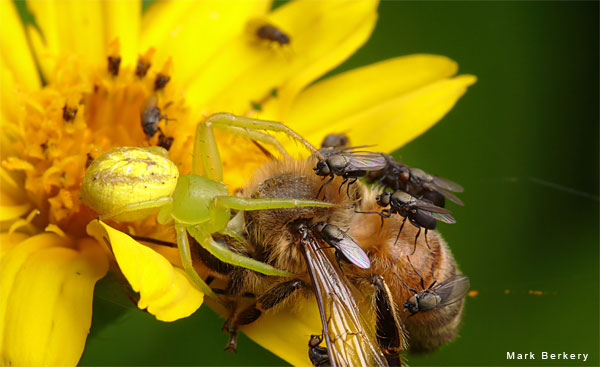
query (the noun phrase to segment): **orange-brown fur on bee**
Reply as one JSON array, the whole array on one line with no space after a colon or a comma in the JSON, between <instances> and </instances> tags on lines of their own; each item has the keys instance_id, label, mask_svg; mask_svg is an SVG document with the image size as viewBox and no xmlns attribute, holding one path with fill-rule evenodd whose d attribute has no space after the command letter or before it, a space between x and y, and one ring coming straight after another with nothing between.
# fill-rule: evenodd
<instances>
[{"instance_id":1,"label":"orange-brown fur on bee","mask_svg":"<svg viewBox=\"0 0 600 367\"><path fill-rule=\"evenodd\" d=\"M403 285L400 278L410 287L421 291L421 280L408 263L407 256L412 253L417 229L407 222L396 244L396 238L403 218L397 214L385 219L382 227L380 216L373 214L360 214L355 211L381 211L374 198L378 191L367 187L358 182L350 186L347 193L345 185L340 191L341 178L336 177L331 183L325 186L321 192L319 199L343 205L335 208L311 208L274 209L244 212L243 230L247 236L248 246L238 249L246 255L280 269L299 274L299 278L310 285L302 250L287 228L288 223L303 218L313 223L325 221L346 231L369 255L371 262L371 269L360 269L352 264L341 262L344 274L370 299L373 294L373 288L368 280L371 274L377 274L383 277L393 296L399 320L405 319L408 314L403 311L403 304L414 294ZM323 180L313 172L315 161L311 159L301 161L291 160L273 160L261 168L241 192L242 196L254 198L278 198L315 199ZM463 300L454 304L432 311L420 313L408 318L404 326L409 336L408 344L410 352L424 352L433 350L453 338L456 334L460 320ZM410 256L412 264L422 274L426 288L433 280L432 271L440 282L457 273L456 264L446 244L436 231L428 231L429 250L426 244L424 232L419 238L415 253ZM245 271L244 279L234 280L241 283L241 291L260 295L273 286L290 279L262 276L250 271ZM312 290L305 288L297 292L276 307L292 307L292 300L299 294L310 297ZM405 339L402 348L407 344Z\"/></svg>"},{"instance_id":2,"label":"orange-brown fur on bee","mask_svg":"<svg viewBox=\"0 0 600 367\"><path fill-rule=\"evenodd\" d=\"M394 298L401 320L405 319L410 314L403 312L403 305L414 293L407 289L399 277L411 288L421 292L421 280L407 260L407 255L410 255L410 261L423 278L424 284L427 288L434 280L432 271L439 283L458 272L455 261L447 245L437 231L429 231L427 235L428 249L423 231L418 239L415 253L411 255L414 248L414 240L418 229L407 222L395 244L396 239L403 217L395 215L385 220L382 228L380 216L369 214L356 214L350 224L350 236L368 253L371 260L371 268L361 272L379 274L384 278ZM456 336L460 322L464 300L429 312L420 312L407 319L404 325L409 337L409 350L414 353L430 352L452 339ZM364 187L359 211L381 211L375 200L376 191Z\"/></svg>"}]
</instances>

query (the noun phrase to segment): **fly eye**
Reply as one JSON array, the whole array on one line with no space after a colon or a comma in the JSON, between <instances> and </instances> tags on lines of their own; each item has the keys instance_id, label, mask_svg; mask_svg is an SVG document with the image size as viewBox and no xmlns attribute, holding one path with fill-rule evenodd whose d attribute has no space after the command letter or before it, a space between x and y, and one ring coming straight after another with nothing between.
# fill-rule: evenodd
<instances>
[{"instance_id":1,"label":"fly eye","mask_svg":"<svg viewBox=\"0 0 600 367\"><path fill-rule=\"evenodd\" d=\"M409 172L405 171L404 171L400 173L400 179L403 181L408 181L410 177L410 176Z\"/></svg>"}]
</instances>

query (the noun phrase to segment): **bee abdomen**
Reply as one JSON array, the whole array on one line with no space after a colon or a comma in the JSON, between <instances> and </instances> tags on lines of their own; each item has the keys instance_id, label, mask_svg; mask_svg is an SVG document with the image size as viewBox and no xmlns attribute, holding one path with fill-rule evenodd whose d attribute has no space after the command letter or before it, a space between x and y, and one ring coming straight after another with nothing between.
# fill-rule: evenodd
<instances>
[{"instance_id":1,"label":"bee abdomen","mask_svg":"<svg viewBox=\"0 0 600 367\"><path fill-rule=\"evenodd\" d=\"M409 335L409 353L428 353L433 351L442 345L452 340L456 335L460 324L464 300L455 303L436 310L421 314L415 315L414 320L408 319L405 325L407 331Z\"/></svg>"}]
</instances>

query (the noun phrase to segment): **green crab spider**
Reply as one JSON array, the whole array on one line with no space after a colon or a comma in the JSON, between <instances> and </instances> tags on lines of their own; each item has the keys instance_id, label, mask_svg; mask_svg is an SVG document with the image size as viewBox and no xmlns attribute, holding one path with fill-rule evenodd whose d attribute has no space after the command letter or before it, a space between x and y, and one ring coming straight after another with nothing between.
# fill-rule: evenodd
<instances>
[{"instance_id":1,"label":"green crab spider","mask_svg":"<svg viewBox=\"0 0 600 367\"><path fill-rule=\"evenodd\" d=\"M83 203L100 213L100 220L110 218L116 221L132 221L142 219L158 212L157 221L162 224L174 222L177 244L184 270L195 285L206 294L215 297L214 293L193 268L188 233L203 247L221 261L253 270L266 275L288 277L293 274L231 251L211 238L213 233L233 234L227 227L231 209L243 211L303 207L331 207L335 204L313 200L300 200L287 198L253 199L230 196L227 187L222 182L221 160L214 136L213 127L272 146L285 156L289 155L274 137L260 131L282 132L306 146L313 154L320 156L319 152L309 143L294 131L279 122L259 120L220 112L210 116L197 125L193 153L192 173L178 177L177 167L169 160L167 151L159 147L119 147L100 155L88 168L83 181L80 197Z\"/></svg>"}]
</instances>

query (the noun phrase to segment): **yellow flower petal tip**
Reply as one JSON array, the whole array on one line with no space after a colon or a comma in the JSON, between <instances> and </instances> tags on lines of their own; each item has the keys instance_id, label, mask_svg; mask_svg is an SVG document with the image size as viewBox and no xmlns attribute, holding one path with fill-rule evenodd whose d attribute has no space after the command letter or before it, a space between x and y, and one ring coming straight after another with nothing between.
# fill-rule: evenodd
<instances>
[{"instance_id":1,"label":"yellow flower petal tip","mask_svg":"<svg viewBox=\"0 0 600 367\"><path fill-rule=\"evenodd\" d=\"M0 274L1 291L0 316L0 342L2 365L10 366L33 365L50 365L57 366L76 365L82 353L91 323L93 290L96 282L105 275L108 269L108 259L96 241L91 239L83 240L75 244L53 233L45 233L24 239L18 236L8 239L16 243L3 252Z\"/></svg>"},{"instance_id":2,"label":"yellow flower petal tip","mask_svg":"<svg viewBox=\"0 0 600 367\"><path fill-rule=\"evenodd\" d=\"M150 248L139 243L126 234L115 229L98 220L94 220L87 225L87 233L99 241L103 241L111 246L116 260L125 277L129 282L133 290L140 293L138 304L139 309L145 309L159 320L164 321L172 321L189 316L201 306L204 296L202 292L195 288L181 270L172 266L168 260Z\"/></svg>"}]
</instances>

